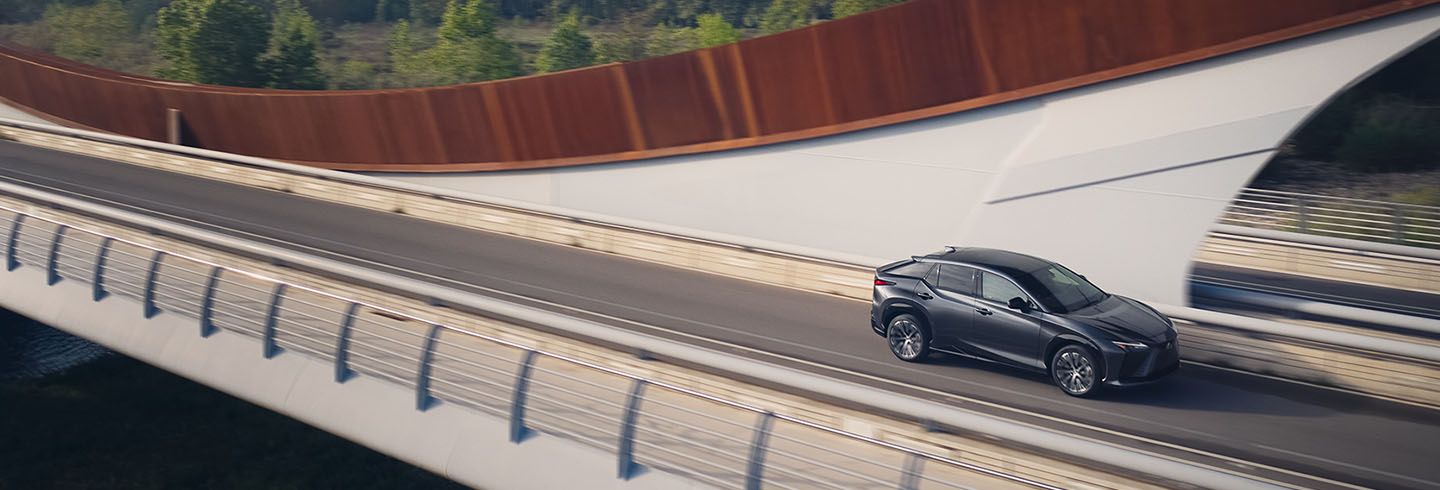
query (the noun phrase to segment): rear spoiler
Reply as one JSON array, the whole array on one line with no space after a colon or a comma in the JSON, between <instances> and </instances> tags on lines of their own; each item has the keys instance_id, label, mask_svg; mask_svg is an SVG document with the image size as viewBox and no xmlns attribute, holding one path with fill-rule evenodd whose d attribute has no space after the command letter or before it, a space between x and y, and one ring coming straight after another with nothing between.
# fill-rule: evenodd
<instances>
[{"instance_id":1,"label":"rear spoiler","mask_svg":"<svg viewBox=\"0 0 1440 490\"><path fill-rule=\"evenodd\" d=\"M932 254L933 255L938 255L942 254L953 253L959 250L959 247L949 245L945 245L943 249Z\"/></svg>"}]
</instances>

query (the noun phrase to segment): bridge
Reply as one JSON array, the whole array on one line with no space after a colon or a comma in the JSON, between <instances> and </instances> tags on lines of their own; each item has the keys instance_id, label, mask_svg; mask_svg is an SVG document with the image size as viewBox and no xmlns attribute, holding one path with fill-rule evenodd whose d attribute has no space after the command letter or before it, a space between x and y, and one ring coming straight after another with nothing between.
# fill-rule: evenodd
<instances>
[{"instance_id":1,"label":"bridge","mask_svg":"<svg viewBox=\"0 0 1440 490\"><path fill-rule=\"evenodd\" d=\"M1440 10L1426 2L1375 2L1318 19L1298 19L1238 46L1216 38L1210 51L1053 87L1012 94L882 121L754 134L697 148L644 152L514 159L508 172L417 174L459 162L373 162L356 175L237 155L186 107L178 145L12 120L3 129L0 214L8 239L4 306L466 483L486 487L1016 487L1430 488L1440 479L1432 465L1439 377L1434 321L1415 317L1434 305L1433 286L1436 256L1425 250L1216 227L1239 190L1304 118L1344 87L1440 30ZM1061 400L1045 383L961 360L916 368L893 362L865 325L868 269L883 259L932 249L945 242L1019 249L1070 263L1117 291L1156 302L1182 325L1188 367L1162 390L1097 401ZM1224 283L1268 283L1396 305L1411 315L1331 308L1325 325L1191 308L1192 274ZM50 120L125 134L126 130L43 105L49 100L85 100L81 92L38 92L35 78L0 95ZM1267 249L1295 260L1362 262L1380 275L1293 266L1286 275L1261 270ZM921 1L808 33L927 13L959 3ZM951 226L926 230L903 216L933 211L956 216ZM99 74L33 55L27 65L100 80ZM312 158L240 151L313 165ZM1370 441L1362 451L1334 441ZM567 473L541 470L566 460Z\"/></svg>"}]
</instances>

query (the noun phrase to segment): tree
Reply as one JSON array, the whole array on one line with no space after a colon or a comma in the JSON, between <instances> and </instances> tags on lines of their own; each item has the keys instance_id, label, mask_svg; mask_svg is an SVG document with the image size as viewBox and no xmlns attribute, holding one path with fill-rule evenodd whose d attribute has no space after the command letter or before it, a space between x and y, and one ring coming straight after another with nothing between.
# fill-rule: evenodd
<instances>
[{"instance_id":1,"label":"tree","mask_svg":"<svg viewBox=\"0 0 1440 490\"><path fill-rule=\"evenodd\" d=\"M841 18L899 3L904 0L835 0L832 8L833 18Z\"/></svg>"},{"instance_id":2,"label":"tree","mask_svg":"<svg viewBox=\"0 0 1440 490\"><path fill-rule=\"evenodd\" d=\"M119 0L101 0L90 6L70 6L55 4L46 9L42 21L44 26L54 37L53 52L60 56L87 63L111 66L109 62L115 57L117 49L128 43L131 36L131 26L128 13Z\"/></svg>"},{"instance_id":3,"label":"tree","mask_svg":"<svg viewBox=\"0 0 1440 490\"><path fill-rule=\"evenodd\" d=\"M269 27L264 12L245 0L176 0L157 13L157 46L162 58L169 62L169 66L160 70L161 76L192 82L253 87L262 85L267 78L258 66L259 57L266 50Z\"/></svg>"},{"instance_id":4,"label":"tree","mask_svg":"<svg viewBox=\"0 0 1440 490\"><path fill-rule=\"evenodd\" d=\"M760 29L763 34L772 34L801 27L808 25L818 18L818 12L820 5L814 0L775 0L766 8L760 23Z\"/></svg>"},{"instance_id":5,"label":"tree","mask_svg":"<svg viewBox=\"0 0 1440 490\"><path fill-rule=\"evenodd\" d=\"M697 35L699 47L710 47L728 44L739 41L740 37L736 30L722 15L713 13L697 16Z\"/></svg>"},{"instance_id":6,"label":"tree","mask_svg":"<svg viewBox=\"0 0 1440 490\"><path fill-rule=\"evenodd\" d=\"M440 26L437 31L437 36L440 43L462 44L493 35L495 31L495 17L489 3L482 0L450 0L443 14Z\"/></svg>"},{"instance_id":7,"label":"tree","mask_svg":"<svg viewBox=\"0 0 1440 490\"><path fill-rule=\"evenodd\" d=\"M496 33L493 6L484 0L450 0L442 17L435 46L410 56L396 57L396 46L403 31L406 45L409 39L408 28L392 34L392 57L398 82L406 86L452 84L512 77L521 74L521 57L515 47Z\"/></svg>"},{"instance_id":8,"label":"tree","mask_svg":"<svg viewBox=\"0 0 1440 490\"><path fill-rule=\"evenodd\" d=\"M268 50L260 62L268 77L268 86L274 88L318 90L326 88L326 78L320 67L319 53L320 49L318 29L314 20L297 0L276 0L274 20Z\"/></svg>"},{"instance_id":9,"label":"tree","mask_svg":"<svg viewBox=\"0 0 1440 490\"><path fill-rule=\"evenodd\" d=\"M563 19L556 27L540 52L535 62L536 68L541 72L551 72L567 70L591 65L596 60L591 39L581 31L577 13L572 12Z\"/></svg>"}]
</instances>

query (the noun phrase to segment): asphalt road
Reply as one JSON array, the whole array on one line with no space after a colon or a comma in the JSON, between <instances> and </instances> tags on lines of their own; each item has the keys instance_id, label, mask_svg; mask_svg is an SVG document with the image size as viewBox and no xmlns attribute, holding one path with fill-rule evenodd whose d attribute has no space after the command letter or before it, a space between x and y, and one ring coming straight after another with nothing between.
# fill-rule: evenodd
<instances>
[{"instance_id":1,"label":"asphalt road","mask_svg":"<svg viewBox=\"0 0 1440 490\"><path fill-rule=\"evenodd\" d=\"M426 279L446 285L539 306L627 328L782 363L1106 441L1310 487L1440 488L1440 412L1262 377L1188 365L1164 384L1088 400L1066 397L1043 378L963 359L945 358L921 366L900 363L868 328L868 303L661 266L615 256L471 230L67 154L0 142L0 177L206 227Z\"/></svg>"}]
</instances>

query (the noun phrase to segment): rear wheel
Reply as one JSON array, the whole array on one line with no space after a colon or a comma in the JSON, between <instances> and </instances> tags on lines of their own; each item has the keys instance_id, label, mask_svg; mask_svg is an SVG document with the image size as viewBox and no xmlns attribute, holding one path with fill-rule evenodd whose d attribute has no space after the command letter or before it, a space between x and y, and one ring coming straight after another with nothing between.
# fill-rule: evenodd
<instances>
[{"instance_id":1,"label":"rear wheel","mask_svg":"<svg viewBox=\"0 0 1440 490\"><path fill-rule=\"evenodd\" d=\"M891 351L897 358L909 362L918 362L928 356L930 349L930 335L917 318L909 314L895 316L888 324L886 337Z\"/></svg>"},{"instance_id":2,"label":"rear wheel","mask_svg":"<svg viewBox=\"0 0 1440 490\"><path fill-rule=\"evenodd\" d=\"M1095 357L1089 349L1083 346L1071 344L1061 348L1057 351L1052 359L1050 372L1053 382L1066 393L1073 396L1082 397L1093 394L1096 390L1098 383L1098 365Z\"/></svg>"}]
</instances>

